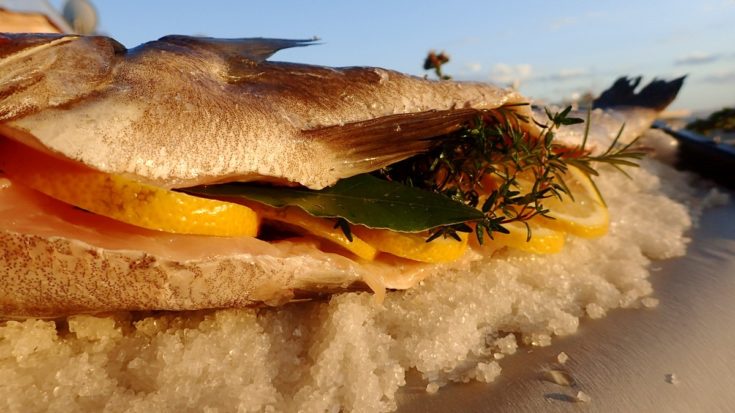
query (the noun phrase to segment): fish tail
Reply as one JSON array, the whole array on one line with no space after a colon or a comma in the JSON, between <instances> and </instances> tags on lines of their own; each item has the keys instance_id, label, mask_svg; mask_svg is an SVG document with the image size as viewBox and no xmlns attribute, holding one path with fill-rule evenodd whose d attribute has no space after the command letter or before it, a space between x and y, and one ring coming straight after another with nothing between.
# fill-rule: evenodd
<instances>
[{"instance_id":1,"label":"fish tail","mask_svg":"<svg viewBox=\"0 0 735 413\"><path fill-rule=\"evenodd\" d=\"M593 101L593 108L601 108L603 109L624 106L630 106L648 108L661 111L667 107L676 97L684 82L685 76L680 77L670 81L659 79L655 79L637 92L636 91L641 81L641 76L631 78L625 77L618 78L611 87L603 92L598 98Z\"/></svg>"}]
</instances>

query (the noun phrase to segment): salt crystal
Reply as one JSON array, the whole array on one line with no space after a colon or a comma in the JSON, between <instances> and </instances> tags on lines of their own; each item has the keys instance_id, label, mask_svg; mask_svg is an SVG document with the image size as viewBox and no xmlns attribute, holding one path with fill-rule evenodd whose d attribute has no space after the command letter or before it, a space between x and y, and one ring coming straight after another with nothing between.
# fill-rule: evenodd
<instances>
[{"instance_id":1,"label":"salt crystal","mask_svg":"<svg viewBox=\"0 0 735 413\"><path fill-rule=\"evenodd\" d=\"M589 317L593 319L598 319L604 317L604 316L606 312L604 308L599 305L595 303L590 303L592 304L587 305L585 309Z\"/></svg>"},{"instance_id":2,"label":"salt crystal","mask_svg":"<svg viewBox=\"0 0 735 413\"><path fill-rule=\"evenodd\" d=\"M531 340L531 345L541 347L545 347L551 345L551 336L548 334L541 333L543 334L534 334Z\"/></svg>"},{"instance_id":3,"label":"salt crystal","mask_svg":"<svg viewBox=\"0 0 735 413\"><path fill-rule=\"evenodd\" d=\"M68 327L70 332L75 333L78 338L90 340L117 339L123 336L121 329L117 327L114 319L110 317L99 317L88 315L77 315L68 318Z\"/></svg>"},{"instance_id":4,"label":"salt crystal","mask_svg":"<svg viewBox=\"0 0 735 413\"><path fill-rule=\"evenodd\" d=\"M557 361L561 364L565 364L568 360L569 359L568 355L564 352L560 352L557 357Z\"/></svg>"},{"instance_id":5,"label":"salt crystal","mask_svg":"<svg viewBox=\"0 0 735 413\"><path fill-rule=\"evenodd\" d=\"M511 333L512 334L508 334L501 338L498 338L494 343L500 351L501 353L506 354L514 354L517 349L517 341L515 335Z\"/></svg>"},{"instance_id":6,"label":"salt crystal","mask_svg":"<svg viewBox=\"0 0 735 413\"><path fill-rule=\"evenodd\" d=\"M475 378L479 381L487 383L494 381L500 374L501 368L497 362L493 361L489 363L478 363L475 369Z\"/></svg>"},{"instance_id":7,"label":"salt crystal","mask_svg":"<svg viewBox=\"0 0 735 413\"><path fill-rule=\"evenodd\" d=\"M427 384L426 388L426 392L432 394L433 394L437 393L440 387L436 382L431 382Z\"/></svg>"},{"instance_id":8,"label":"salt crystal","mask_svg":"<svg viewBox=\"0 0 735 413\"><path fill-rule=\"evenodd\" d=\"M590 396L585 393L579 390L576 396L576 400L579 402L588 403L592 400Z\"/></svg>"},{"instance_id":9,"label":"salt crystal","mask_svg":"<svg viewBox=\"0 0 735 413\"><path fill-rule=\"evenodd\" d=\"M649 308L654 308L658 306L659 304L659 300L655 298L650 297L646 297L641 300L641 303L644 307Z\"/></svg>"},{"instance_id":10,"label":"salt crystal","mask_svg":"<svg viewBox=\"0 0 735 413\"><path fill-rule=\"evenodd\" d=\"M670 373L665 375L665 381L670 384L676 385L679 384L679 380L675 373Z\"/></svg>"},{"instance_id":11,"label":"salt crystal","mask_svg":"<svg viewBox=\"0 0 735 413\"><path fill-rule=\"evenodd\" d=\"M575 383L573 377L567 372L563 370L554 369L547 371L547 373L550 381L556 384L561 386L572 387Z\"/></svg>"}]
</instances>

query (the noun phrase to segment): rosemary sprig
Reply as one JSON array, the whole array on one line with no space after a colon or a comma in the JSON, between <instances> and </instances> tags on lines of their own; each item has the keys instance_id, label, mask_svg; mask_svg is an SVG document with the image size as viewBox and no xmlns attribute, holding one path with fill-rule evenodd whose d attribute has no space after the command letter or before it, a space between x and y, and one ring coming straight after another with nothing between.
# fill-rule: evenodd
<instances>
[{"instance_id":1,"label":"rosemary sprig","mask_svg":"<svg viewBox=\"0 0 735 413\"><path fill-rule=\"evenodd\" d=\"M596 176L595 163L607 163L619 169L624 166L637 166L635 161L645 154L635 148L634 142L623 146L618 144L622 129L610 147L602 154L594 155L586 148L589 131L589 113L582 143L576 147L567 147L557 144L553 138L560 127L581 123L585 120L570 116L571 106L555 113L546 108L547 123L540 123L533 120L540 129L538 136L531 136L528 131L529 118L515 111L517 104L503 106L492 112L485 113L465 129L442 139L434 150L383 169L375 174L384 178L439 193L482 211L484 218L463 224L439 227L431 231L427 242L441 236L459 238L456 232L472 232L473 226L478 242L483 243L486 235L492 239L494 232L509 233L504 225L514 222L525 223L528 240L532 235L528 221L538 215L547 217L548 211L544 206L544 199L551 197L562 198L566 196L574 198L563 176L571 164L590 176ZM532 188L522 189L519 180L522 176L524 181L533 180Z\"/></svg>"},{"instance_id":2,"label":"rosemary sprig","mask_svg":"<svg viewBox=\"0 0 735 413\"><path fill-rule=\"evenodd\" d=\"M564 175L569 165L575 166L589 177L595 190L604 204L604 199L592 177L600 175L593 165L602 163L611 165L629 177L622 167L635 167L645 153L636 146L637 139L623 146L618 144L625 125L621 127L611 145L601 154L593 156L587 148L590 126L591 111L587 112L586 120L570 116L571 105L556 113L545 107L548 122L540 123L515 111L515 106L526 106L526 102L506 105L498 109L496 114L480 119L464 131L445 140L438 150L426 155L431 160L427 178L426 158L407 160L411 166L399 165L395 171L384 170L380 173L389 179L396 175L406 183L412 185L417 182L419 186L438 192L476 208L481 198L478 190L488 191L483 186L490 176L500 182L484 200L481 209L486 217L475 225L478 242L483 243L485 232L491 239L494 232L509 233L502 225L514 222L523 222L527 229L527 240L533 235L527 221L538 215L549 218L543 200L552 196L561 199L566 195L574 201L574 195L564 180ZM576 147L566 147L553 142L558 128L586 122L582 143ZM433 69L438 79L451 79L440 70L449 60L448 54L430 51L424 63L424 70ZM426 242L440 236L456 237L457 225L434 229ZM522 194L516 178L521 175L527 176L530 170L535 180L529 192ZM528 136L521 125L532 121L542 130L537 138ZM438 172L443 178L432 183L433 175Z\"/></svg>"}]
</instances>

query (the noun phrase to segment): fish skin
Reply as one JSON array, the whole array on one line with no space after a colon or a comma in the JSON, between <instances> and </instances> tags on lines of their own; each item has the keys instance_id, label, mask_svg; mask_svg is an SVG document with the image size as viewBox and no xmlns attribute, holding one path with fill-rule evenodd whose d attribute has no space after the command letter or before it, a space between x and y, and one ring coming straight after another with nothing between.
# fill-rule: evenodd
<instances>
[{"instance_id":1,"label":"fish skin","mask_svg":"<svg viewBox=\"0 0 735 413\"><path fill-rule=\"evenodd\" d=\"M168 188L184 187L228 181L266 180L301 184L318 190L346 177L370 171L428 149L430 138L461 127L465 121L478 115L467 108L482 110L522 101L521 95L488 84L428 80L380 68L360 67L335 68L269 61L265 59L281 48L306 45L310 42L272 39L216 39L169 36L128 50L111 38L100 36L1 35L0 48L0 134L83 163L101 171ZM418 128L413 134L406 134L406 127Z\"/></svg>"}]
</instances>

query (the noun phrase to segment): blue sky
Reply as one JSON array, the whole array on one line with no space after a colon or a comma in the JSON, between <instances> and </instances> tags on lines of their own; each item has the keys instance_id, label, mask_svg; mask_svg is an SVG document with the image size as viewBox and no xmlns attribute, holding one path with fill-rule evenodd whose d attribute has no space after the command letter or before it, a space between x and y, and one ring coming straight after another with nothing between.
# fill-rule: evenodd
<instances>
[{"instance_id":1,"label":"blue sky","mask_svg":"<svg viewBox=\"0 0 735 413\"><path fill-rule=\"evenodd\" d=\"M735 0L665 1L660 0L614 1L501 1L458 0L441 2L384 0L358 1L273 1L175 0L142 1L92 0L99 14L99 29L129 47L170 33L230 37L322 38L321 45L279 52L273 59L334 66L370 65L380 66L418 75L424 74L421 65L428 50L446 51L452 58L445 71L460 79L489 81L501 84L517 82L522 93L532 98L557 101L585 91L599 92L620 75L642 75L648 78L690 75L674 107L703 110L735 105ZM50 0L59 10L64 0Z\"/></svg>"}]
</instances>

